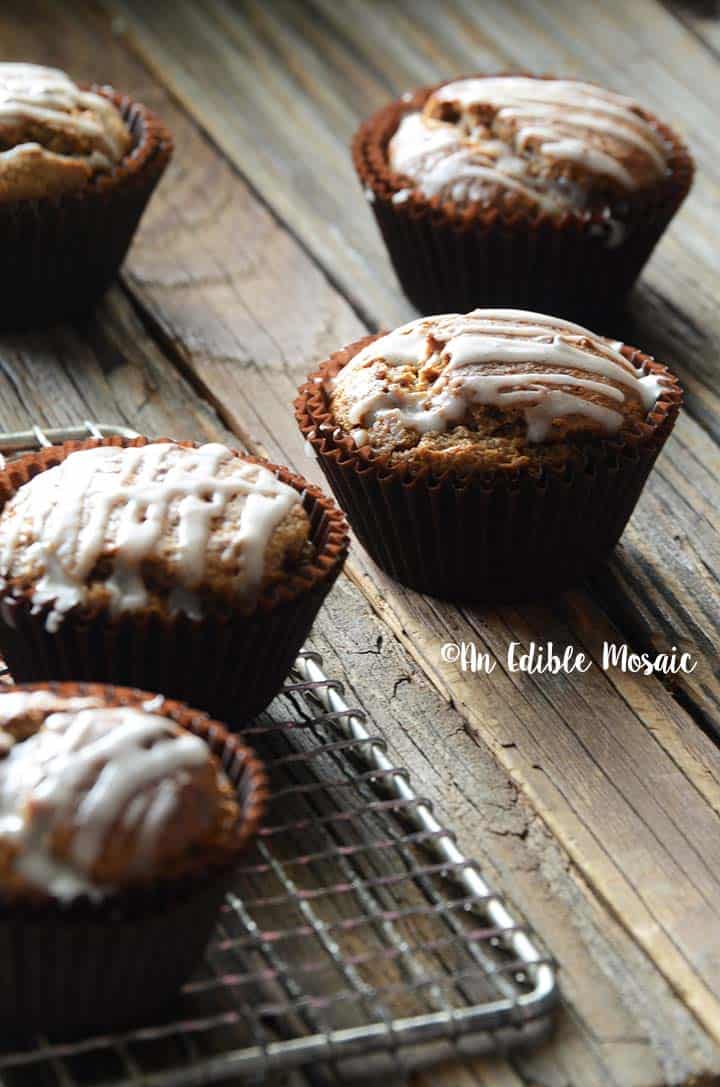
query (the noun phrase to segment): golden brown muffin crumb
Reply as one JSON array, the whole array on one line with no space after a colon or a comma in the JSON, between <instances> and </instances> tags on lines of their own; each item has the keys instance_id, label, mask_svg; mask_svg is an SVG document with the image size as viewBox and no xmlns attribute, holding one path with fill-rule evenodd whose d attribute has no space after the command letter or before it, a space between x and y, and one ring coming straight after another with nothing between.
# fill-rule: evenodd
<instances>
[{"instance_id":1,"label":"golden brown muffin crumb","mask_svg":"<svg viewBox=\"0 0 720 1087\"><path fill-rule=\"evenodd\" d=\"M450 468L459 473L567 464L581 460L583 443L601 438L638 436L661 388L656 377L643 374L620 352L621 345L561 319L515 310L476 310L466 315L452 314L422 318L370 343L353 356L331 383L329 399L335 425L352 436L357 447L365 446L396 464L405 462L440 473Z\"/></svg>"},{"instance_id":2,"label":"golden brown muffin crumb","mask_svg":"<svg viewBox=\"0 0 720 1087\"><path fill-rule=\"evenodd\" d=\"M77 605L109 607L113 613L154 609L201 618L208 608L229 608L250 612L263 591L284 578L311 555L310 525L297 490L279 481L269 469L249 461L216 443L194 448L167 442L128 447L104 446L72 453L59 465L40 474L21 487L0 513L0 576L17 594L31 591L36 605L51 604L50 626L58 626L66 612Z\"/></svg>"},{"instance_id":3,"label":"golden brown muffin crumb","mask_svg":"<svg viewBox=\"0 0 720 1087\"><path fill-rule=\"evenodd\" d=\"M0 201L42 198L81 188L97 174L110 171L130 150L133 138L115 106L102 95L81 89L60 70L28 64L0 63Z\"/></svg>"},{"instance_id":4,"label":"golden brown muffin crumb","mask_svg":"<svg viewBox=\"0 0 720 1087\"><path fill-rule=\"evenodd\" d=\"M231 849L240 809L229 781L204 741L153 711L153 705L107 706L98 698L62 697L40 690L0 693L0 886L5 896L49 895L69 899L83 892L92 896L142 883L179 877Z\"/></svg>"},{"instance_id":5,"label":"golden brown muffin crumb","mask_svg":"<svg viewBox=\"0 0 720 1087\"><path fill-rule=\"evenodd\" d=\"M387 149L391 168L428 199L436 198L461 208L474 203L501 207L521 203L554 214L609 206L638 190L652 188L668 171L669 147L643 110L628 98L580 81L513 76L465 78L443 85L430 94L422 110L404 115Z\"/></svg>"}]
</instances>

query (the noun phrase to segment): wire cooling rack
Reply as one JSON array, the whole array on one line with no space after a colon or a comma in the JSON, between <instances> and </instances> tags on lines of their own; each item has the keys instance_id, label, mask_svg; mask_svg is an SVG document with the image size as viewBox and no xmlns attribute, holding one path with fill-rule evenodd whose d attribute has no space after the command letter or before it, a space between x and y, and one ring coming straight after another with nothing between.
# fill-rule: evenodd
<instances>
[{"instance_id":1,"label":"wire cooling rack","mask_svg":"<svg viewBox=\"0 0 720 1087\"><path fill-rule=\"evenodd\" d=\"M0 1084L4 1087L194 1087L201 1084L261 1082L269 1071L303 1065L312 1085L341 1084L358 1072L398 1071L452 1052L485 1052L538 1040L546 1034L557 995L554 968L534 939L486 884L476 863L461 853L451 832L438 824L430 801L417 795L406 771L394 765L364 712L346 705L341 684L326 677L318 654L302 652L282 692L245 734L270 770L272 801L266 824L238 872L202 967L164 1018L132 1032L63 1043L39 1036L16 1044L0 1038ZM9 454L90 434L132 436L130 429L89 423L69 430L34 430L0 436L0 452Z\"/></svg>"}]
</instances>

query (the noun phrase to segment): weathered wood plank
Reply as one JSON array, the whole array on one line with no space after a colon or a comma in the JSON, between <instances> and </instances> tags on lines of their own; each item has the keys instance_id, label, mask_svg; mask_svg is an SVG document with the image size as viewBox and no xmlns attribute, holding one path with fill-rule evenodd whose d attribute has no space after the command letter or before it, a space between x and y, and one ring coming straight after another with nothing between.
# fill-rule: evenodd
<instances>
[{"instance_id":1,"label":"weathered wood plank","mask_svg":"<svg viewBox=\"0 0 720 1087\"><path fill-rule=\"evenodd\" d=\"M697 868L687 852L694 824L683 817L693 808L697 819L702 811L689 799L699 790L712 809L710 820L716 819L717 797L706 779L709 765L716 781L717 752L655 682L629 685L614 678L593 689L583 688L574 702L543 681L536 691L523 690L523 700L509 697L508 676L483 684L477 677L435 676L439 686L462 704L468 719L539 803L540 808L597 887L611 886L613 907L630 921L632 930L659 959L705 1023L711 1023L718 1012L705 936L692 946L700 926L687 921L701 916L704 900L717 892L707 881L711 873ZM437 673L440 642L450 634L479 638L487 630L498 653L511 635L526 641L528 634L521 616L507 614L458 617L453 609L442 610L391 587L361 556L356 559L354 574L375 607L383 614L429 674ZM559 739L566 721L576 715L591 738L599 720L614 720L613 746L625 733L631 737L650 777L663 781L686 811L672 810L679 822L670 826L659 809L637 812L633 805L638 784L631 762L612 763L606 771L599 756L587 748L587 736L571 733L568 748ZM595 607L583 600L580 622L567 628L543 612L538 628L557 632L556 638L561 644L591 630L613 638L613 628ZM264 381L282 394L287 387L285 372L278 382L271 367L256 377L243 373L242 388L235 382L232 408L247 418ZM209 388L226 396L228 387L217 385L219 371L192 349L199 337L185 321L178 339L190 347L180 348L188 364ZM615 831L628 852L619 865L597 838L594 825L607 809L621 813ZM290 461L297 458L297 442L272 411L259 438ZM517 729L507 747L488 722L488 703L496 703L496 724L507 729L507 702L513 706ZM668 865L665 848L690 869L677 870L675 879L657 880L659 869ZM143 295L153 313L168 313L151 289ZM706 442L711 453L716 451L699 427L691 430L691 443ZM654 724L658 715L670 724L653 736L645 726ZM518 752L534 729L538 730L538 746ZM576 780L560 784L568 762L577 770ZM543 773L536 769L548 761L545 744L556 761ZM631 877L640 861L642 877L639 888ZM288 305L281 316L283 326L294 319ZM588 796L587 781L594 781L598 790ZM671 902L675 885L684 888ZM647 690L656 713L650 714ZM275 326L276 339L281 340L280 324ZM665 762L671 754L679 766ZM627 707L628 690L635 700ZM228 275L233 257L228 253Z\"/></svg>"},{"instance_id":2,"label":"weathered wood plank","mask_svg":"<svg viewBox=\"0 0 720 1087\"><path fill-rule=\"evenodd\" d=\"M609 915L487 753L488 728L473 739L463 731L464 718L433 692L405 650L367 614L357 593L342 583L316 632L327 653L337 646L337 672L347 672L387 726L390 741L461 830L463 842L477 854L491 835L497 881L525 903L527 914L561 958L574 1012L562 1022L562 1046L510 1066L490 1065L495 1081L522 1082L654 1084L684 1082L691 1074L717 1069L717 1055L625 932ZM226 421L238 432L298 461L299 445L287 422L287 393L310 359L357 333L357 318L292 242L280 231L161 92L119 47L110 48L102 32L84 14L70 41L58 33L52 6L31 5L46 18L45 38L38 41L32 21L3 26L6 51L91 71L101 51L104 74L161 106L180 139L178 161L139 238L131 259L129 284L167 348L201 388L207 387ZM178 378L135 322L124 298L108 302L119 307L131 323L113 342L125 342L129 368L135 366L135 340L154 361L156 427L167 429ZM700 736L692 751L687 719L670 715L668 729L685 773L704 756L714 772L715 750ZM81 335L71 333L72 350L89 355L82 387L103 388ZM56 383L56 348L41 338L34 340L32 358L45 353ZM480 687L472 691L475 715L488 710L490 698ZM109 401L116 406L124 382L137 389L145 384L128 371ZM206 433L212 414L206 404L197 417L198 431ZM181 408L174 416L174 432L187 434L188 428ZM659 772L673 773L672 762L659 746ZM663 721L670 700L653 686ZM374 573L369 591L376 608L381 582ZM473 1065L470 1082L483 1082L487 1069ZM152 410L145 405L144 427L154 430ZM639 724L627 714L632 737L640 739ZM413 635L409 624L398 633L409 645ZM491 615L487 621L498 638L502 629ZM695 874L698 882L711 876L699 866ZM385 639L382 655L376 653L378 636ZM617 695L611 694L611 715L617 708ZM261 396L268 415L256 410ZM65 385L56 384L55 392L65 396ZM351 670L350 648L358 652ZM359 559L355 577L364 577ZM96 326L106 328L103 313Z\"/></svg>"},{"instance_id":3,"label":"weathered wood plank","mask_svg":"<svg viewBox=\"0 0 720 1087\"><path fill-rule=\"evenodd\" d=\"M419 790L433 798L468 850L474 850L490 832L491 856L486 859L494 882L513 891L530 918L536 924L534 884L539 874L523 855L528 842L541 848L540 870L552 896L543 911L542 935L550 947L561 948L561 975L572 1018L561 1020L557 1040L532 1060L520 1063L529 1082L566 1083L663 1082L663 1077L681 1082L686 1073L663 1064L662 1072L653 1069L647 1046L648 1036L659 1041L650 1017L656 998L633 978L633 964L641 960L628 941L619 958L605 960L601 969L589 964L582 948L587 940L602 946L623 929L598 904L589 918L582 904L586 890L582 877L572 869L541 820L523 804L516 791L502 776L488 778L473 750L473 741L458 724L458 712L443 704L421 671L410 668L402 685L397 685L397 675L408 668L408 660L394 639L367 650L373 631L346 602L345 596L336 591L330 603L334 622L332 643L324 635L316 640L333 673L343 666L350 679L352 695L367 706L375 721L380 722L398 758L412 768ZM607 986L622 980L626 1003L645 1020L639 1034L629 1034L615 1001L608 999ZM589 1054L576 1045L573 1017L593 1024L596 1036ZM575 1070L571 1079L563 1065Z\"/></svg>"},{"instance_id":4,"label":"weathered wood plank","mask_svg":"<svg viewBox=\"0 0 720 1087\"><path fill-rule=\"evenodd\" d=\"M687 4L679 0L664 0L665 7L696 37L716 60L720 59L720 23L718 22L716 6L711 3L704 2Z\"/></svg>"}]
</instances>

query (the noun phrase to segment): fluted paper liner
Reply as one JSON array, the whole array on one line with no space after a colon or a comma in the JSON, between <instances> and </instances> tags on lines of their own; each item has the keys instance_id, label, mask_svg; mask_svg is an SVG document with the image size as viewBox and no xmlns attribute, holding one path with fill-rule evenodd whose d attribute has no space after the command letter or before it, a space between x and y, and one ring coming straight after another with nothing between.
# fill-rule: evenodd
<instances>
[{"instance_id":1,"label":"fluted paper liner","mask_svg":"<svg viewBox=\"0 0 720 1087\"><path fill-rule=\"evenodd\" d=\"M47 631L45 621L49 605L35 612L30 591L14 597L8 588L0 592L0 647L15 681L60 680L92 680L156 690L205 710L239 729L270 702L283 682L345 560L348 543L346 520L333 502L299 476L286 469L241 453L246 461L261 464L301 494L308 517L315 555L261 594L253 611L249 615L211 609L199 620L149 609L112 616L105 607L80 605L66 614L56 633ZM73 451L103 445L127 446L148 444L147 438L130 439L114 438L67 443L23 456L0 473L0 509L23 483L42 471L60 463ZM190 448L197 443L178 442Z\"/></svg>"},{"instance_id":2,"label":"fluted paper liner","mask_svg":"<svg viewBox=\"0 0 720 1087\"><path fill-rule=\"evenodd\" d=\"M336 425L330 409L326 385L356 353L379 336L369 336L345 348L320 365L301 388L295 404L297 421L359 540L380 567L403 584L431 595L461 601L516 601L546 596L578 582L588 571L607 558L624 530L655 460L675 422L682 397L680 384L665 367L633 348L623 347L623 354L636 365L663 376L663 390L637 439L601 439L584 441L585 465L581 471L569 463L563 471L522 469L462 475L449 471L439 476L409 463L391 464L389 457L366 446L357 448L351 437Z\"/></svg>"},{"instance_id":3,"label":"fluted paper liner","mask_svg":"<svg viewBox=\"0 0 720 1087\"><path fill-rule=\"evenodd\" d=\"M97 901L83 895L66 904L49 896L30 903L0 899L0 1018L6 1041L10 1032L21 1034L40 1032L65 1038L84 1032L142 1024L162 1015L202 957L238 859L258 829L267 801L267 777L260 761L218 722L178 702L166 700L156 711L205 740L233 785L240 809L232 848L199 861L192 873L110 895ZM21 689L47 689L62 696L99 697L108 705L138 705L157 696L133 689L81 683L32 684Z\"/></svg>"},{"instance_id":4,"label":"fluted paper liner","mask_svg":"<svg viewBox=\"0 0 720 1087\"><path fill-rule=\"evenodd\" d=\"M3 301L0 323L1 328L37 327L87 311L103 295L121 265L148 200L163 173L172 155L172 138L160 119L147 107L107 88L92 86L91 90L110 99L118 108L134 139L130 152L107 173L99 174L79 190L30 200L9 200L0 202L0 291Z\"/></svg>"},{"instance_id":5,"label":"fluted paper liner","mask_svg":"<svg viewBox=\"0 0 720 1087\"><path fill-rule=\"evenodd\" d=\"M675 133L651 114L642 112L656 127L670 146L669 173L651 189L628 194L622 214L616 215L625 227L625 238L616 245L600 212L590 215L569 211L561 215L532 209L511 194L504 210L475 203L466 208L425 196L388 166L387 147L404 114L422 109L429 95L442 84L419 89L410 98L394 101L363 122L351 144L354 164L405 294L421 313L464 312L476 307L505 307L524 308L566 317L585 318L617 309L634 283L659 239L690 189L694 168L690 155ZM397 203L393 196L404 190L411 195Z\"/></svg>"}]
</instances>

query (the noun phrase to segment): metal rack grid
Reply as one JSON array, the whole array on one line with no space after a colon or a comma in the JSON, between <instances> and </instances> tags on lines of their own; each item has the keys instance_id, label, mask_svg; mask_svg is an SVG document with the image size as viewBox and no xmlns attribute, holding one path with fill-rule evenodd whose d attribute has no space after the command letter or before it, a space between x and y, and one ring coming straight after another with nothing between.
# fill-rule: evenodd
<instances>
[{"instance_id":1,"label":"metal rack grid","mask_svg":"<svg viewBox=\"0 0 720 1087\"><path fill-rule=\"evenodd\" d=\"M0 1048L0 1085L185 1087L261 1079L269 1070L312 1064L312 1083L342 1083L359 1057L366 1073L376 1056L381 1066L406 1070L408 1058L427 1060L449 1050L487 1051L536 1040L546 1034L557 995L554 967L483 879L476 863L461 853L451 832L437 823L430 801L415 794L407 772L390 761L384 739L374 733L365 713L344 703L342 686L324 675L318 654L303 651L281 694L246 734L270 770L272 801L266 824L239 871L202 967L164 1020L130 1032L64 1044L40 1037ZM133 431L89 423L69 431L34 431L0 436L0 451L9 453L76 437Z\"/></svg>"}]
</instances>

